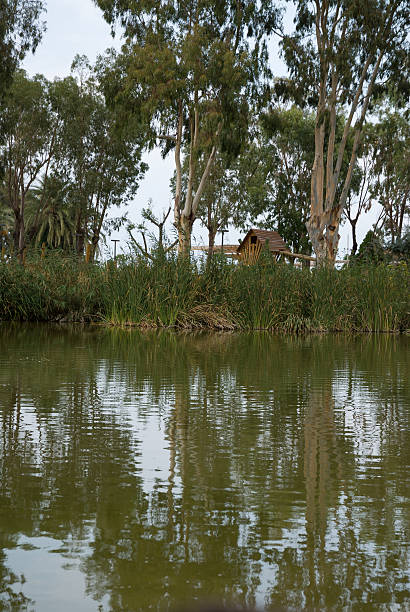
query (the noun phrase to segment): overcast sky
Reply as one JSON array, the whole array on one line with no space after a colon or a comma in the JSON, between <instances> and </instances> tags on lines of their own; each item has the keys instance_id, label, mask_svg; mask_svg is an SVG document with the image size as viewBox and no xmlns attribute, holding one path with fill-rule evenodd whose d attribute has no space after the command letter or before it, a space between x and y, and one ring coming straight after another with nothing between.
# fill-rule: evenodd
<instances>
[{"instance_id":1,"label":"overcast sky","mask_svg":"<svg viewBox=\"0 0 410 612\"><path fill-rule=\"evenodd\" d=\"M101 11L93 4L92 0L47 0L47 31L34 56L27 57L23 65L30 75L40 73L51 79L68 75L75 54L87 55L92 61L108 47L120 48L121 42L118 37L112 38L109 27L103 19ZM173 171L173 160L171 156L164 161L157 151L145 156L149 168L135 199L129 206L129 218L135 222L140 222L139 212L151 197L155 211L159 212L168 207L171 202L171 196L169 184ZM278 56L277 45L271 44L271 63L275 75L285 74L285 66ZM194 240L201 244L207 244L207 235L198 220L194 226ZM374 221L374 213L362 221L358 228L359 243ZM349 228L346 226L341 228L340 254L347 248ZM225 243L237 243L241 234L232 228L224 238ZM122 246L125 247L126 232L122 231L111 238L121 238Z\"/></svg>"}]
</instances>

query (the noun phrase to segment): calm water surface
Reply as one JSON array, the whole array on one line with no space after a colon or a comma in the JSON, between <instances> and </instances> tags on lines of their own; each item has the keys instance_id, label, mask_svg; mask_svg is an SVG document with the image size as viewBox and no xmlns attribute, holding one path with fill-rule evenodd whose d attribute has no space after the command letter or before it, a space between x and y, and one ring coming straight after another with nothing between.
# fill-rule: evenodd
<instances>
[{"instance_id":1,"label":"calm water surface","mask_svg":"<svg viewBox=\"0 0 410 612\"><path fill-rule=\"evenodd\" d=\"M189 335L69 327L4 325L0 327L0 609L51 612L173 610L196 601L214 600L274 611L277 604L289 610L401 610L410 608L409 499L410 431L409 338L384 336L283 338L262 334L211 334Z\"/></svg>"}]
</instances>

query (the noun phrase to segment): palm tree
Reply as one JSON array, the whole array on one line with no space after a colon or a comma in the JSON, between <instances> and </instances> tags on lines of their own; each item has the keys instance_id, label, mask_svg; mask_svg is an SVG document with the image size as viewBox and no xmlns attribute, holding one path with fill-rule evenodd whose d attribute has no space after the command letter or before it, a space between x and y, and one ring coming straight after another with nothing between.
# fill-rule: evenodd
<instances>
[{"instance_id":1,"label":"palm tree","mask_svg":"<svg viewBox=\"0 0 410 612\"><path fill-rule=\"evenodd\" d=\"M74 209L67 197L69 186L56 176L51 176L42 180L39 185L30 190L27 200L26 226L28 235L36 245L44 243L51 248L71 249L75 244L75 224Z\"/></svg>"}]
</instances>

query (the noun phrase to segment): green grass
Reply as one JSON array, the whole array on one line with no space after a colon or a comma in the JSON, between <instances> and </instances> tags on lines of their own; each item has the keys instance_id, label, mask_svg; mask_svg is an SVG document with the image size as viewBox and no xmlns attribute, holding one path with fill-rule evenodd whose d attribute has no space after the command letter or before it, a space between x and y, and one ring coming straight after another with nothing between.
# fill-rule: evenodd
<instances>
[{"instance_id":1,"label":"green grass","mask_svg":"<svg viewBox=\"0 0 410 612\"><path fill-rule=\"evenodd\" d=\"M45 259L37 258L28 259L24 268L16 262L0 262L0 319L30 321L97 321L120 326L176 327L184 329L208 328L215 329L268 329L291 333L302 333L314 331L404 331L410 327L409 302L409 271L405 263L397 265L357 266L340 270L301 270L285 264L275 264L268 257L252 267L233 264L223 257L215 256L211 264L179 262L173 257L151 263L122 258L115 267L112 261L105 264L87 264L77 259L49 253Z\"/></svg>"}]
</instances>

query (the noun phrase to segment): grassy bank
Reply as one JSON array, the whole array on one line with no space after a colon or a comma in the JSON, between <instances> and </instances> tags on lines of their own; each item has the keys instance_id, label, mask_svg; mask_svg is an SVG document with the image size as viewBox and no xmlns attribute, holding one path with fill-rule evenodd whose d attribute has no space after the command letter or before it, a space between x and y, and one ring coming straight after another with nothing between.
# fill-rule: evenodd
<instances>
[{"instance_id":1,"label":"grassy bank","mask_svg":"<svg viewBox=\"0 0 410 612\"><path fill-rule=\"evenodd\" d=\"M116 325L133 325L157 327L232 329L269 329L288 332L325 331L404 331L410 327L409 286L409 270L405 264L390 267L386 265L345 268L341 270L299 270L285 264L277 264L267 261L251 267L233 265L223 258L215 258L211 265L179 263L173 259L147 264L140 261L120 261L116 268L111 261L105 265L90 265L76 259L49 254L45 259L27 260L25 268L16 263L0 263L0 320L49 321L53 320L98 321Z\"/></svg>"}]
</instances>

